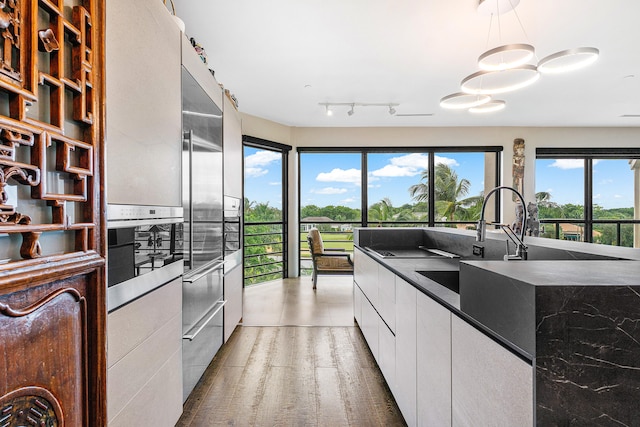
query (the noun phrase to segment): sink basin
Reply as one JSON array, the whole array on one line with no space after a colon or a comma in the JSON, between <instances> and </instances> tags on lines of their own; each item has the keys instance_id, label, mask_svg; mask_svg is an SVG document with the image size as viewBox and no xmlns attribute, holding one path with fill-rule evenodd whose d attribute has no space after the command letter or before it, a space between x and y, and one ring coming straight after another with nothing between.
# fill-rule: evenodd
<instances>
[{"instance_id":1,"label":"sink basin","mask_svg":"<svg viewBox=\"0 0 640 427\"><path fill-rule=\"evenodd\" d=\"M459 293L459 271L420 271L416 270L416 272L437 283L455 292L455 293Z\"/></svg>"}]
</instances>

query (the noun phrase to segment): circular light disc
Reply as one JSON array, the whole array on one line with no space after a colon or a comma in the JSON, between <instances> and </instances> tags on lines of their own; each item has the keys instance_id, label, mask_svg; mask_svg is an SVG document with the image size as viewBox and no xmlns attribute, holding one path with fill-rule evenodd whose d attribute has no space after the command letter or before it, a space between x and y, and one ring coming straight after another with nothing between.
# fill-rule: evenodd
<instances>
[{"instance_id":1,"label":"circular light disc","mask_svg":"<svg viewBox=\"0 0 640 427\"><path fill-rule=\"evenodd\" d=\"M491 96L482 94L455 93L444 97L440 100L440 107L447 109L466 109L484 104L491 101Z\"/></svg>"},{"instance_id":2,"label":"circular light disc","mask_svg":"<svg viewBox=\"0 0 640 427\"><path fill-rule=\"evenodd\" d=\"M535 66L529 64L510 69L498 71L479 71L468 76L461 81L461 88L464 93L473 94L498 94L513 91L530 85L537 81L540 75Z\"/></svg>"},{"instance_id":3,"label":"circular light disc","mask_svg":"<svg viewBox=\"0 0 640 427\"><path fill-rule=\"evenodd\" d=\"M473 107L469 109L469 112L474 113L487 113L499 111L506 107L506 102L502 100L494 100L479 106Z\"/></svg>"},{"instance_id":4,"label":"circular light disc","mask_svg":"<svg viewBox=\"0 0 640 427\"><path fill-rule=\"evenodd\" d=\"M534 55L535 51L534 47L528 44L510 44L497 47L487 51L478 57L478 62L480 69L493 71L514 68L527 63Z\"/></svg>"},{"instance_id":5,"label":"circular light disc","mask_svg":"<svg viewBox=\"0 0 640 427\"><path fill-rule=\"evenodd\" d=\"M557 52L542 59L538 65L538 71L545 73L559 73L576 70L587 66L596 61L600 52L597 48L587 47L581 47Z\"/></svg>"}]
</instances>

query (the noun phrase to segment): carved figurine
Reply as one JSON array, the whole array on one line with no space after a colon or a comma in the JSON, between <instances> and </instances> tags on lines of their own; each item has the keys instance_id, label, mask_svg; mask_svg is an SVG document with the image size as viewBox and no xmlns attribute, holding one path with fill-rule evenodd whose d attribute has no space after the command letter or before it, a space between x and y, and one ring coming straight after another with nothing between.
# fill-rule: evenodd
<instances>
[{"instance_id":1,"label":"carved figurine","mask_svg":"<svg viewBox=\"0 0 640 427\"><path fill-rule=\"evenodd\" d=\"M527 226L526 231L527 235L537 237L539 236L540 228L540 224L538 216L538 205L535 203L529 202L527 206L528 217L527 222Z\"/></svg>"}]
</instances>

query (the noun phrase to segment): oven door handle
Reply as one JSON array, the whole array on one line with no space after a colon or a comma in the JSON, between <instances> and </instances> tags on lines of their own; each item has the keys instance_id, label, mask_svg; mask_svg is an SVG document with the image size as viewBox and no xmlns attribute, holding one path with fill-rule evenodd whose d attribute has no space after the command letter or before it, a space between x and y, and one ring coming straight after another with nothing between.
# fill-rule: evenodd
<instances>
[{"instance_id":1,"label":"oven door handle","mask_svg":"<svg viewBox=\"0 0 640 427\"><path fill-rule=\"evenodd\" d=\"M196 337L213 319L223 308L227 301L223 300L224 301L218 301L189 331L183 335L182 339L186 339L192 342Z\"/></svg>"},{"instance_id":2,"label":"oven door handle","mask_svg":"<svg viewBox=\"0 0 640 427\"><path fill-rule=\"evenodd\" d=\"M188 283L192 283L197 281L203 277L217 270L221 269L224 265L226 261L219 261L202 270L198 270L192 275L184 276L183 281Z\"/></svg>"}]
</instances>

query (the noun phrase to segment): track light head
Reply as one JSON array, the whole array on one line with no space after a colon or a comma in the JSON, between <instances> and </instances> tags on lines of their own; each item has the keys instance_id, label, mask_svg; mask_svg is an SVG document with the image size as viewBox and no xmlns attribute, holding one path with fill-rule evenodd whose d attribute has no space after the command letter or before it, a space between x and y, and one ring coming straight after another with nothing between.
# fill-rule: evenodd
<instances>
[{"instance_id":1,"label":"track light head","mask_svg":"<svg viewBox=\"0 0 640 427\"><path fill-rule=\"evenodd\" d=\"M389 105L389 114L391 115L395 115L396 113L396 109L392 106L394 105Z\"/></svg>"},{"instance_id":2,"label":"track light head","mask_svg":"<svg viewBox=\"0 0 640 427\"><path fill-rule=\"evenodd\" d=\"M326 114L327 116L331 116L333 115L333 111L330 107L329 105L325 105L326 109Z\"/></svg>"},{"instance_id":3,"label":"track light head","mask_svg":"<svg viewBox=\"0 0 640 427\"><path fill-rule=\"evenodd\" d=\"M348 116L352 116L354 113L354 104L352 104L351 107L351 109L347 112Z\"/></svg>"}]
</instances>

